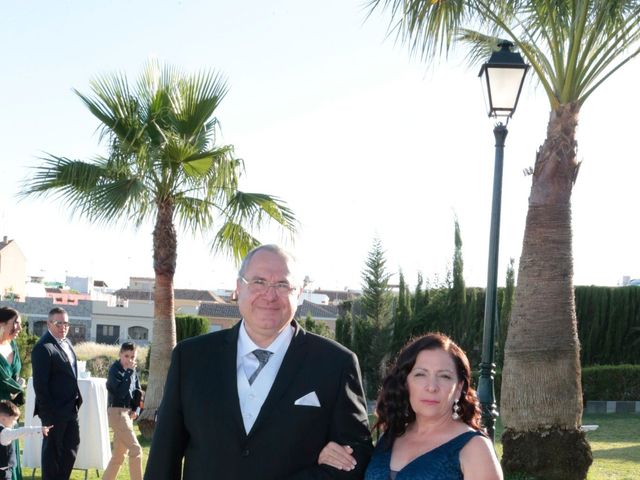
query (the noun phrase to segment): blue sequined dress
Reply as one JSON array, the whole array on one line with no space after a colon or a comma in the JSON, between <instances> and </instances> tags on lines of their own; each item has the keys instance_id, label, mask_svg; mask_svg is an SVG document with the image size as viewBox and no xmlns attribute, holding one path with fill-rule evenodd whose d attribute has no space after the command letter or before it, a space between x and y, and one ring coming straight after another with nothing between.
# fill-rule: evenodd
<instances>
[{"instance_id":1,"label":"blue sequined dress","mask_svg":"<svg viewBox=\"0 0 640 480\"><path fill-rule=\"evenodd\" d=\"M477 431L470 431L461 434L447 442L419 456L409 463L396 474L395 480L463 480L463 475L460 467L459 454L462 448L474 437L483 434ZM383 448L384 442L382 437L377 445L365 474L365 480L388 480L392 479L390 468L391 448Z\"/></svg>"}]
</instances>

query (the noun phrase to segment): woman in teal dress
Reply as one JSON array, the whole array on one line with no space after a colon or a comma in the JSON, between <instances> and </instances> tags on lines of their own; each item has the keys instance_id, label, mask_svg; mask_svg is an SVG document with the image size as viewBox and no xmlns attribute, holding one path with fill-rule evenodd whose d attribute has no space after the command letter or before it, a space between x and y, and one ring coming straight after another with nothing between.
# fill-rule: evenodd
<instances>
[{"instance_id":1,"label":"woman in teal dress","mask_svg":"<svg viewBox=\"0 0 640 480\"><path fill-rule=\"evenodd\" d=\"M365 480L502 480L502 472L492 445L480 427L480 408L476 393L470 384L470 366L465 353L450 339L442 334L430 333L413 340L403 349L384 380L377 402L376 410L377 420L374 426L380 436L365 475ZM349 471L353 464L349 447L330 442L321 452L318 462Z\"/></svg>"},{"instance_id":2,"label":"woman in teal dress","mask_svg":"<svg viewBox=\"0 0 640 480\"><path fill-rule=\"evenodd\" d=\"M22 329L20 315L16 310L8 307L0 307L0 400L10 400L17 403L21 403L23 397L24 379L20 378L21 362L17 345L15 340ZM16 466L13 470L13 480L22 480L22 474L20 464L20 452L18 440L15 440L14 446L16 454Z\"/></svg>"}]
</instances>

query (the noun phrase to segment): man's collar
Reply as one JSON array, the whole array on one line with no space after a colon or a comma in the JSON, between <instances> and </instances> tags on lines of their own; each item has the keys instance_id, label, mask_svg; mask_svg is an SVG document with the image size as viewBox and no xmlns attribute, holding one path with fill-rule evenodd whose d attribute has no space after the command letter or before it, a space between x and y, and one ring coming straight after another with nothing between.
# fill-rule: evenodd
<instances>
[{"instance_id":1,"label":"man's collar","mask_svg":"<svg viewBox=\"0 0 640 480\"><path fill-rule=\"evenodd\" d=\"M49 333L57 343L60 344L65 340L66 340L67 337L66 337L62 339L57 338L51 331L49 328L48 331Z\"/></svg>"},{"instance_id":2,"label":"man's collar","mask_svg":"<svg viewBox=\"0 0 640 480\"><path fill-rule=\"evenodd\" d=\"M237 352L239 357L249 354L257 349L261 349L270 351L274 353L278 351L283 345L288 345L293 337L294 331L294 327L290 324L280 332L270 345L265 348L258 346L249 336L246 330L243 319L240 324L239 329L238 344L238 348Z\"/></svg>"}]
</instances>

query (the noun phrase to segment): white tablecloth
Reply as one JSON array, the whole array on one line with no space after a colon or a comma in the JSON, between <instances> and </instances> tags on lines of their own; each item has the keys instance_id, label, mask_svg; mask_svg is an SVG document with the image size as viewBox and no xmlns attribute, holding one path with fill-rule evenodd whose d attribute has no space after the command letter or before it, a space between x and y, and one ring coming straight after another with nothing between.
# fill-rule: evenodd
<instances>
[{"instance_id":1,"label":"white tablecloth","mask_svg":"<svg viewBox=\"0 0 640 480\"><path fill-rule=\"evenodd\" d=\"M102 378L78 379L79 389L83 398L83 402L79 411L80 445L74 468L79 469L105 469L111 457L111 452L107 411L107 400L106 379ZM41 452L42 438L30 436L25 438L22 462L23 468L41 468ZM35 397L32 378L28 378L27 395L25 410L25 426L41 425L40 418L32 416L35 404Z\"/></svg>"}]
</instances>

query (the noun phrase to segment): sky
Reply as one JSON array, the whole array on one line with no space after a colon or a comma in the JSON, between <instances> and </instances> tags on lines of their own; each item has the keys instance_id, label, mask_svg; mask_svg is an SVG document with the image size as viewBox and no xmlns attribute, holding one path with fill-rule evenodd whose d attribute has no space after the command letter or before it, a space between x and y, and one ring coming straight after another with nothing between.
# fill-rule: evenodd
<instances>
[{"instance_id":1,"label":"sky","mask_svg":"<svg viewBox=\"0 0 640 480\"><path fill-rule=\"evenodd\" d=\"M377 11L368 17L364 0L327 0L320 2L293 0L134 0L36 0L4 3L0 9L0 43L3 47L0 81L0 235L16 240L28 260L28 274L63 280L65 275L91 276L117 288L126 286L129 276L153 276L151 226L92 225L52 199L17 198L23 183L46 153L87 160L105 152L96 132L98 124L73 91L89 92L89 81L99 75L121 71L134 81L148 59L157 59L191 72L209 68L223 74L230 88L216 114L221 126L220 144L231 144L246 166L240 189L276 195L286 201L301 223L293 243L271 227L257 235L266 243L282 243L297 255L303 272L313 280L311 287L330 289L359 288L365 261L375 238L380 238L393 282L399 270L414 285L419 272L433 283L443 280L453 258L455 217L462 232L465 282L472 287L486 284L494 150L493 121L487 117L476 64L468 67L461 54L426 64L388 34L389 13ZM624 275L640 278L640 224L637 220L637 188L640 171L636 112L640 96L635 84L640 73L639 61L633 61L609 80L583 106L578 133L580 170L573 194L574 284L617 285ZM502 285L509 260L520 256L531 178L522 172L534 164L535 152L543 142L550 107L539 86L529 78L509 128L505 151L499 267L499 281ZM212 232L196 235L179 232L176 288L233 288L236 266L229 258L211 251Z\"/></svg>"}]
</instances>

